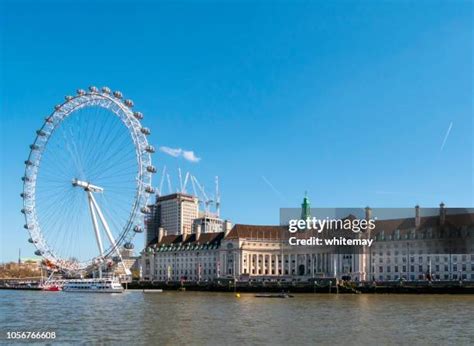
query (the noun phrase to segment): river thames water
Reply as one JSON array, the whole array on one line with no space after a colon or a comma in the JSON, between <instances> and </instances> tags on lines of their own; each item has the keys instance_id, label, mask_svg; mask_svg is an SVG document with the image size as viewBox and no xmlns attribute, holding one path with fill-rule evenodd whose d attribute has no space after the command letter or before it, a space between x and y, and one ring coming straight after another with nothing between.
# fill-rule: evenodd
<instances>
[{"instance_id":1,"label":"river thames water","mask_svg":"<svg viewBox=\"0 0 474 346\"><path fill-rule=\"evenodd\" d=\"M253 294L242 294L240 299L229 293L176 292L146 293L139 291L128 291L122 294L103 294L0 290L0 343L12 343L6 337L6 331L55 331L56 339L50 343L155 344L173 345L178 344L287 344L291 345L310 344L398 344L402 343L421 344L474 344L474 296L444 295L355 295L303 294L287 299L275 299L255 298Z\"/></svg>"}]
</instances>

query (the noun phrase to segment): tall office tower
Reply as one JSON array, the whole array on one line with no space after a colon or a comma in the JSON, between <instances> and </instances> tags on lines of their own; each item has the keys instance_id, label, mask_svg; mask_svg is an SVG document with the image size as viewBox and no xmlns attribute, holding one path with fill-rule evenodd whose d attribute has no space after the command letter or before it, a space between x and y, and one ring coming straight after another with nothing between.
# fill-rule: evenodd
<instances>
[{"instance_id":1,"label":"tall office tower","mask_svg":"<svg viewBox=\"0 0 474 346\"><path fill-rule=\"evenodd\" d=\"M154 241L158 236L158 231L160 226L161 228L160 221L160 207L155 203L148 206L151 212L145 216L145 231L146 229L145 246L147 246Z\"/></svg>"},{"instance_id":2,"label":"tall office tower","mask_svg":"<svg viewBox=\"0 0 474 346\"><path fill-rule=\"evenodd\" d=\"M191 234L193 229L193 222L199 215L199 211L198 198L194 196L181 193L177 193L159 197L158 196L156 203L156 212L158 216L158 227L162 227L168 234Z\"/></svg>"}]
</instances>

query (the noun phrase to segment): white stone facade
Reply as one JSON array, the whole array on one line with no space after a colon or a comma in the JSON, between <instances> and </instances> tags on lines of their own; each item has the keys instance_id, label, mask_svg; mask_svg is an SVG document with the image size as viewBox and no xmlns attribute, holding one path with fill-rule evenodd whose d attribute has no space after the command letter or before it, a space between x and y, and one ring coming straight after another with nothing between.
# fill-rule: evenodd
<instances>
[{"instance_id":1,"label":"white stone facade","mask_svg":"<svg viewBox=\"0 0 474 346\"><path fill-rule=\"evenodd\" d=\"M357 254L338 253L334 248L311 246L289 246L286 236L288 232L286 227L276 226L235 225L230 232L200 234L198 242L195 234L184 239L166 238L146 250L142 256L143 280L176 281L182 279L193 281L211 280L224 278L240 280L295 280L304 281L320 278L349 278L356 281L372 281L425 280L429 278L433 280L474 280L474 230L473 213L452 218L445 222L463 239L462 246L456 248L464 250L457 253L446 248L451 241L443 240L445 230L443 218L433 217L380 221L376 233L365 235L375 240L372 246Z\"/></svg>"}]
</instances>

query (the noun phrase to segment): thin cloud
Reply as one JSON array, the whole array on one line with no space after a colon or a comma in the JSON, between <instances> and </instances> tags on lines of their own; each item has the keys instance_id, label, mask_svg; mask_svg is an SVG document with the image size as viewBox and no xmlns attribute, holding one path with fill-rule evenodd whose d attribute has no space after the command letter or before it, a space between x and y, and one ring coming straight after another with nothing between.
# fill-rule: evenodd
<instances>
[{"instance_id":1,"label":"thin cloud","mask_svg":"<svg viewBox=\"0 0 474 346\"><path fill-rule=\"evenodd\" d=\"M187 151L183 150L182 153L183 158L191 162L197 163L198 162L202 159L198 157L197 157L193 151Z\"/></svg>"},{"instance_id":2,"label":"thin cloud","mask_svg":"<svg viewBox=\"0 0 474 346\"><path fill-rule=\"evenodd\" d=\"M285 199L281 192L277 189L274 186L266 177L262 175L261 177L262 179L272 190L279 198L284 200Z\"/></svg>"},{"instance_id":3,"label":"thin cloud","mask_svg":"<svg viewBox=\"0 0 474 346\"><path fill-rule=\"evenodd\" d=\"M162 146L158 149L164 153L174 157L177 157L181 155L182 151L182 149L177 148L177 149L164 146Z\"/></svg>"},{"instance_id":4,"label":"thin cloud","mask_svg":"<svg viewBox=\"0 0 474 346\"><path fill-rule=\"evenodd\" d=\"M442 151L445 145L452 128L453 124L453 122L451 122L448 128L443 141L441 146L440 151Z\"/></svg>"},{"instance_id":5,"label":"thin cloud","mask_svg":"<svg viewBox=\"0 0 474 346\"><path fill-rule=\"evenodd\" d=\"M194 152L195 151L184 150L180 148L172 148L164 146L162 146L158 149L162 152L173 157L182 157L186 160L190 162L196 163L200 161L201 159L202 158L196 156Z\"/></svg>"}]
</instances>

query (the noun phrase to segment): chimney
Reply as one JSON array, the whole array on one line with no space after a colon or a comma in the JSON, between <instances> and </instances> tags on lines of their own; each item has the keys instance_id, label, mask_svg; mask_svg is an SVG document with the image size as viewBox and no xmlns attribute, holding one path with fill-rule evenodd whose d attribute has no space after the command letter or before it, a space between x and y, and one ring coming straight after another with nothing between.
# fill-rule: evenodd
<instances>
[{"instance_id":1,"label":"chimney","mask_svg":"<svg viewBox=\"0 0 474 346\"><path fill-rule=\"evenodd\" d=\"M446 217L446 212L445 205L442 201L440 204L439 214L440 220L440 225L443 226L444 226Z\"/></svg>"},{"instance_id":2,"label":"chimney","mask_svg":"<svg viewBox=\"0 0 474 346\"><path fill-rule=\"evenodd\" d=\"M158 242L159 244L162 240L164 236L165 234L166 236L164 229L161 227L159 227L158 232Z\"/></svg>"},{"instance_id":3,"label":"chimney","mask_svg":"<svg viewBox=\"0 0 474 346\"><path fill-rule=\"evenodd\" d=\"M420 209L419 205L416 205L415 208L415 227L417 228L419 227L421 222L420 213Z\"/></svg>"},{"instance_id":4,"label":"chimney","mask_svg":"<svg viewBox=\"0 0 474 346\"><path fill-rule=\"evenodd\" d=\"M365 209L365 219L368 220L372 219L372 210L368 205Z\"/></svg>"},{"instance_id":5,"label":"chimney","mask_svg":"<svg viewBox=\"0 0 474 346\"><path fill-rule=\"evenodd\" d=\"M227 236L231 230L232 229L232 225L230 221L229 220L225 220L224 223L224 230L225 234L224 237L228 237Z\"/></svg>"},{"instance_id":6,"label":"chimney","mask_svg":"<svg viewBox=\"0 0 474 346\"><path fill-rule=\"evenodd\" d=\"M196 227L195 230L195 235L196 233L195 240L197 241L199 240L201 233L201 225L198 224L194 227Z\"/></svg>"}]
</instances>

